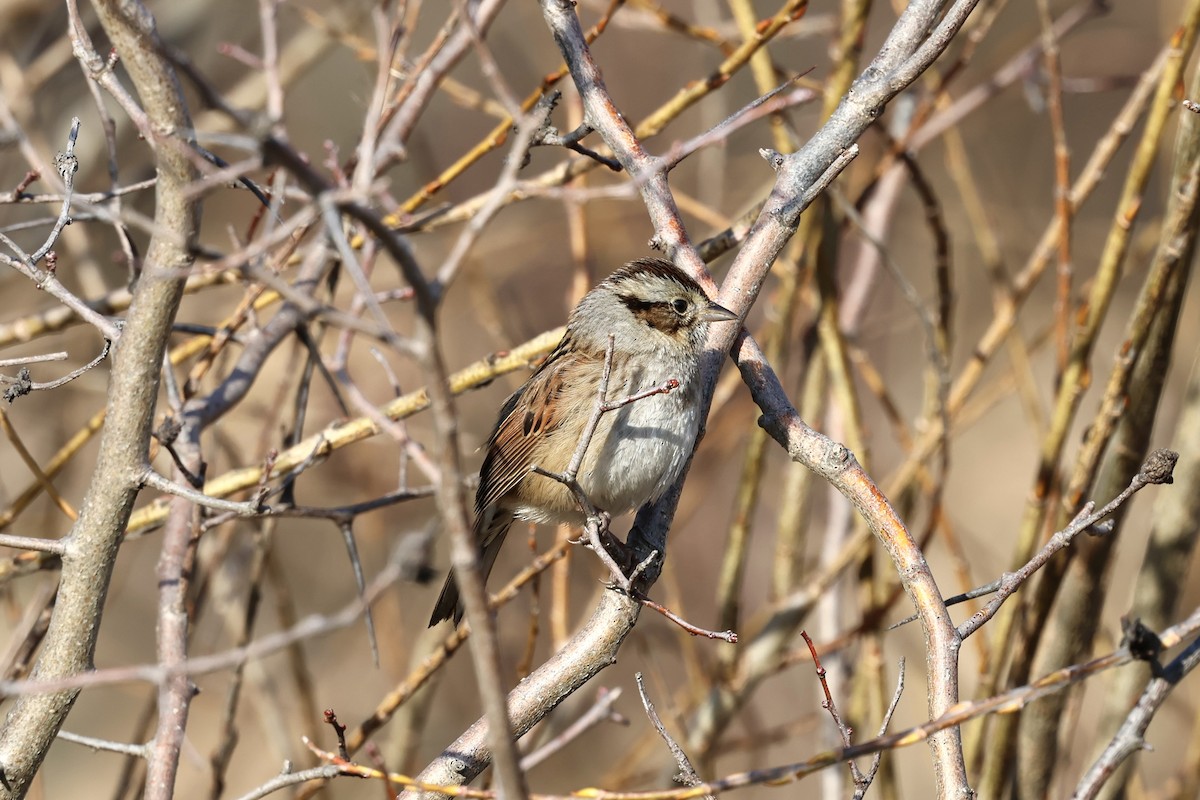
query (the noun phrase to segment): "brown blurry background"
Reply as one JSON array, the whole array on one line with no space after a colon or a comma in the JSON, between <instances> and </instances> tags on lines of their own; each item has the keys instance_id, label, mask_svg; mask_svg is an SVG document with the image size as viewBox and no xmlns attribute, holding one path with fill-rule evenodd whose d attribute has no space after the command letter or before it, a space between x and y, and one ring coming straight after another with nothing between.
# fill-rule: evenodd
<instances>
[{"instance_id":1,"label":"brown blurry background","mask_svg":"<svg viewBox=\"0 0 1200 800\"><path fill-rule=\"evenodd\" d=\"M1031 347L1034 397L1023 402L1013 389L1007 350L992 360L979 395L994 398L955 428L945 495L947 522L961 541L968 578L939 537L925 550L946 595L995 579L1008 566L1036 461L1044 416L1055 393L1053 350L1043 335L1052 321L1054 290L1049 275L1022 308L1019 329ZM578 266L570 255L567 204L545 197L512 204L501 212L475 245L440 314L447 365L451 371L564 323ZM668 785L673 764L641 711L632 674L641 670L667 726L682 737L693 701L687 688L732 645L687 636L647 611L615 664L555 713L559 728L587 708L601 686L625 691L616 707L631 724L599 726L529 774L535 792L564 792L588 786L648 788ZM300 65L286 87L285 123L293 145L324 170L329 147L348 157L358 140L376 69L355 48L374 44L369 3L304 1L279 7L281 48ZM1018 270L1054 215L1054 155L1039 60L1029 74L966 117L958 128L1008 271ZM81 117L79 192L109 187L99 119L66 39L66 12L58 3L0 1L0 89L12 116L45 164L62 148L72 115ZM667 569L654 594L700 626L716 626L715 585L756 409L728 366L673 527ZM1178 22L1182 1L1124 0L1061 41L1065 116L1074 175ZM354 726L411 670L431 639L424 627L448 558L440 541L433 560L438 579L390 589L374 607L381 654L376 669L362 623L310 640L302 648L316 704ZM642 4L629 2L592 49L612 95L629 121L637 121L721 62L720 51L664 27ZM836 744L811 667L802 662L765 681L722 739L721 755L703 767L703 778L800 760ZM299 738L308 733L330 749L334 738L305 707L287 654L249 664L226 796L235 797L274 776L285 760L314 764ZM345 546L328 521L279 520L256 637L285 627L285 618L335 612L357 595ZM241 1L150 3L164 40L181 49L236 106L262 108L262 77L221 48L262 52L256 5ZM698 242L766 196L775 177L756 151L774 144L762 120L688 159L672 173L672 188L704 206L684 205L690 234ZM909 424L922 413L926 351L920 320L886 271L881 271L854 341L869 356ZM991 288L941 141L934 141L915 157L937 196L950 239L955 291L953 375L992 318ZM106 607L96 660L98 668L154 662L157 537L152 533L124 544ZM301 354L291 341L276 351L249 396L205 441L210 476L260 460L282 437L278 406L290 404ZM403 200L494 128L497 119L441 92L431 102L401 164L386 174L388 196ZM469 658L460 652L434 682L425 728L411 745L387 725L374 737L389 767L411 774L480 715ZM1097 401L1155 241L1167 185L1173 121L1156 178L1149 185L1123 282L1092 359L1096 375L1067 447L1066 471ZM104 404L108 364L57 391L21 399L4 410L33 456L42 464ZM381 435L341 451L298 481L299 503L337 505L370 499L396 487L400 457L393 440ZM509 2L486 37L506 82L521 97L561 62L534 3ZM253 525L239 522L207 534L205 553L229 549L190 643L193 655L231 648L245 589L234 566L251 548ZM589 282L646 253L653 230L638 198L632 193L585 203ZM67 229L57 247L62 280L87 299L124 286L129 276L110 228L81 220ZM752 630L768 596L776 517L785 503L786 454L772 443L767 453L742 599L744 632ZM116 797L124 758L59 741L52 749L34 796ZM133 683L85 691L66 724L70 732L137 742L138 719L153 708L154 686ZM210 796L209 765L230 675L199 676L177 793L186 798ZM1153 512L1160 486L1139 495L1122 527L1097 653L1115 647ZM1008 3L949 93L953 98L986 82L999 66L1040 36L1035 4L1021 0ZM779 68L827 81L837 5L814 2L768 49ZM1183 760L1196 715L1197 689L1189 680L1158 716L1140 763L1147 785L1160 788ZM1128 142L1074 223L1075 296L1086 290L1109 226L1132 147ZM887 254L931 304L933 248L921 205L906 189L893 219ZM435 506L423 499L361 516L353 526L368 579L401 535L427 529ZM1170 446L1200 334L1195 296L1186 301L1152 446ZM648 143L655 153L707 129L759 94L743 70ZM1058 796L1075 784L1101 742L1094 729L1107 674L1073 697ZM882 656L892 680L898 658L907 658L908 682L893 729L925 721L924 662L919 631L911 625L882 636ZM522 370L460 398L462 447L473 469L502 399L525 378ZM202 241L228 252L259 209L248 191L230 187L207 196ZM882 486L904 455L876 397L861 387L868 451L859 455ZM0 349L3 357L65 348L75 367L98 351L95 332L81 326ZM928 750L919 745L885 755L904 797L932 796ZM196 126L211 150L236 163L246 140L189 89ZM506 676L512 681L528 635L529 591L498 613ZM0 326L54 305L25 278L0 273ZM186 297L178 320L214 325L238 304L243 288L230 284ZM492 186L508 150L501 147L439 194L435 202L461 203ZM727 6L718 0L663 0L662 9L738 40ZM119 124L121 183L152 176L153 155L107 98ZM571 555L573 620L586 614L600 588L596 558L581 550ZM0 625L11 628L51 576L43 573L5 580ZM8 532L57 538L70 528L66 517L43 495ZM394 396L366 341L357 342L349 371L376 405ZM861 140L863 155L835 185L853 199L867 186L886 143L873 131ZM410 236L425 271L435 271L462 229L452 224ZM839 620L815 615L805 626L818 642L833 640L860 621L852 573ZM775 366L788 390L799 393L806 364L801 340L814 315L810 304L798 312L790 360ZM93 475L94 440L53 483L76 507ZM0 506L22 491L32 478L8 441L0 441ZM838 702L850 705L849 678L866 653L852 645L826 663ZM817 565L834 500L815 487L806 562ZM315 381L305 432L313 433L341 416L326 386ZM492 576L494 589L531 558L519 525ZM31 168L14 142L0 140L0 195ZM866 38L864 64L896 17L887 3L877 2ZM794 787L746 789L739 796L825 796L820 775ZM411 51L421 53L446 15L428 0ZM58 206L5 205L0 226L53 216ZM486 98L492 93L472 54L451 75ZM377 797L381 787L342 778L325 789L333 797ZM820 100L788 112L800 137L821 124ZM415 364L393 353L386 356L406 392L422 385ZM963 699L973 699L979 652L973 639L964 648ZM778 298L771 283L747 323L753 331L771 319ZM539 147L521 175L534 175L565 158L561 151ZM391 303L388 312L401 334L411 329L411 310ZM596 169L587 186L621 186L625 177ZM152 214L151 192L127 198L126 210ZM1194 563L1181 610L1199 602ZM426 417L409 421L412 436L431 441ZM397 285L389 265L374 275L377 290ZM596 2L579 3L586 26L604 10ZM910 613L903 597L886 614L885 625ZM927 506L918 502L909 527L923 531ZM228 370L234 353L225 352L205 387ZM12 234L23 245L41 242L41 229ZM45 381L68 368L46 364L34 376ZM570 89L554 122L566 131ZM858 245L853 231L844 233L846 262ZM536 531L538 550L553 542L554 530ZM873 734L877 717L856 729L856 740ZM755 0L759 18L775 13L774 3ZM535 665L550 645L543 625ZM710 266L719 281L727 256Z\"/></svg>"}]
</instances>

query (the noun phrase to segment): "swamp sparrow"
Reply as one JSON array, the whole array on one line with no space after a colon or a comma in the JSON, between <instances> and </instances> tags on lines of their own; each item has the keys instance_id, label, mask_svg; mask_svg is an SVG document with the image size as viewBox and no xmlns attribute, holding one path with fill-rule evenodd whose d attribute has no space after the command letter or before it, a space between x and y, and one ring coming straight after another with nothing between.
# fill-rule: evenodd
<instances>
[{"instance_id":1,"label":"swamp sparrow","mask_svg":"<svg viewBox=\"0 0 1200 800\"><path fill-rule=\"evenodd\" d=\"M630 262L589 292L571 313L564 337L533 375L505 402L487 445L476 497L474 531L486 579L514 519L553 524L583 524L586 517L572 493L562 483L531 471L534 466L560 475L567 468L595 409L611 335L613 344L612 365L605 401L619 400L659 386L673 378L679 386L666 394L647 397L602 415L576 479L592 505L617 516L656 499L676 481L693 448L700 421L698 375L704 342L710 322L738 319L735 314L711 301L693 279L669 262L654 258ZM456 625L464 613L452 573L447 579L429 622L430 626L452 617Z\"/></svg>"}]
</instances>

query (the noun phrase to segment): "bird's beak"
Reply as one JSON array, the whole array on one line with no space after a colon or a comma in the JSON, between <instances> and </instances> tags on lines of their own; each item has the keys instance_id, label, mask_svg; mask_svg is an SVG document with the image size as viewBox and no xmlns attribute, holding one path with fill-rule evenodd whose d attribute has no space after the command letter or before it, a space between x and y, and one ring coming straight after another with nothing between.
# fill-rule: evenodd
<instances>
[{"instance_id":1,"label":"bird's beak","mask_svg":"<svg viewBox=\"0 0 1200 800\"><path fill-rule=\"evenodd\" d=\"M707 307L701 313L701 320L708 322L731 321L740 319L737 314L714 302L710 302Z\"/></svg>"}]
</instances>

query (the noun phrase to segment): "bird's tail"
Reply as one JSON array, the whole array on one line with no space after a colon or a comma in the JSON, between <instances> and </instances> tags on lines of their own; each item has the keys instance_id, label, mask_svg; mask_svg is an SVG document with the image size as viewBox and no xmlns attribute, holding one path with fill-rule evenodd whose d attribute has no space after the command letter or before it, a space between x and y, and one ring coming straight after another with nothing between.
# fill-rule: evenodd
<instances>
[{"instance_id":1,"label":"bird's tail","mask_svg":"<svg viewBox=\"0 0 1200 800\"><path fill-rule=\"evenodd\" d=\"M485 582L493 567L513 519L511 513L497 512L491 515L484 530L476 530L476 541L481 542L480 568ZM457 584L452 571L447 577L430 619L428 627L432 627L443 620L452 618L455 626L461 621L464 611ZM481 517L477 522L477 527L482 521Z\"/></svg>"}]
</instances>

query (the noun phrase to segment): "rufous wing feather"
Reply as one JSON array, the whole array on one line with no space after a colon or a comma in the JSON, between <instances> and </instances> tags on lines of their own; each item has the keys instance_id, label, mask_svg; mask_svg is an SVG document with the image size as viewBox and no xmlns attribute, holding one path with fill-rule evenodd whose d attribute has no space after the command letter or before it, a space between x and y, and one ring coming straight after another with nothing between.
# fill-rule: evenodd
<instances>
[{"instance_id":1,"label":"rufous wing feather","mask_svg":"<svg viewBox=\"0 0 1200 800\"><path fill-rule=\"evenodd\" d=\"M512 512L504 508L503 500L529 474L536 445L552 434L562 424L559 399L567 388L564 377L570 374L575 359L588 357L577 352L566 336L530 379L506 401L487 445L487 450L480 474L480 484L476 496L475 539L480 548L481 570L486 581L513 520ZM430 620L430 627L445 619L453 618L456 625L464 615L459 592L452 573L447 578Z\"/></svg>"},{"instance_id":2,"label":"rufous wing feather","mask_svg":"<svg viewBox=\"0 0 1200 800\"><path fill-rule=\"evenodd\" d=\"M579 359L591 358L571 348L568 337L562 341L524 386L506 402L488 443L476 498L476 514L481 514L490 506L500 503L530 472L536 446L555 433L562 423L563 404L559 402L568 387L566 376L580 372L575 365ZM551 469L555 465L540 465Z\"/></svg>"}]
</instances>

